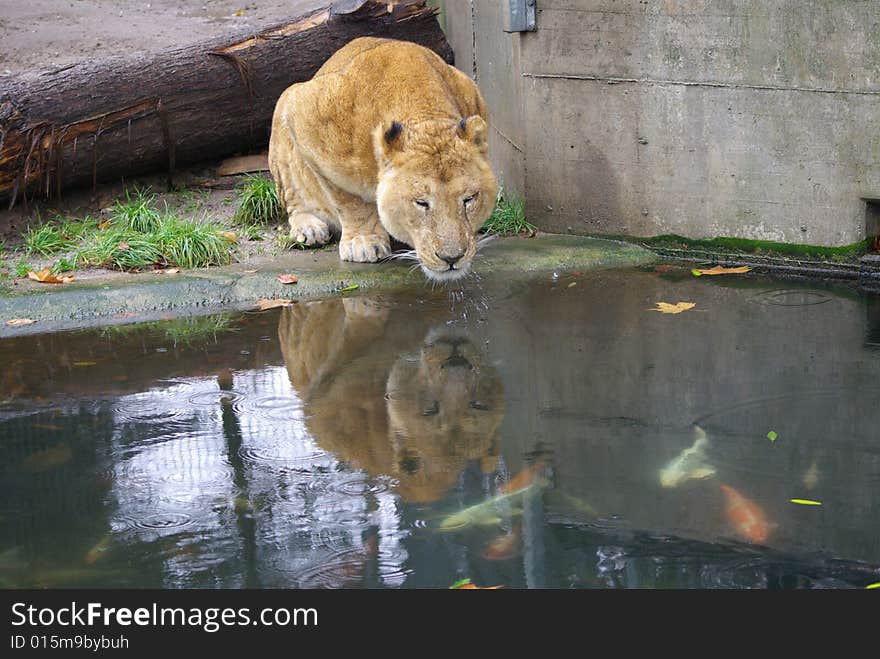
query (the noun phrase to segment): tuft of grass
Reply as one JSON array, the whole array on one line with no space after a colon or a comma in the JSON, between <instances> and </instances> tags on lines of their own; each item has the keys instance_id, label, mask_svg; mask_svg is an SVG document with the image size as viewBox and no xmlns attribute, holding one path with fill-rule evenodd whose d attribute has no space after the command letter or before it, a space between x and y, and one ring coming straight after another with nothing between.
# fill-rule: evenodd
<instances>
[{"instance_id":1,"label":"tuft of grass","mask_svg":"<svg viewBox=\"0 0 880 659\"><path fill-rule=\"evenodd\" d=\"M126 189L125 196L125 201L117 200L110 214L110 221L118 228L123 228L144 233L154 231L158 226L162 217L155 204L156 196L147 190L135 190L134 196Z\"/></svg>"},{"instance_id":2,"label":"tuft of grass","mask_svg":"<svg viewBox=\"0 0 880 659\"><path fill-rule=\"evenodd\" d=\"M525 219L525 201L517 198L508 198L505 194L503 188L500 188L498 194L494 211L481 228L484 233L508 236L523 234L534 234L538 229Z\"/></svg>"},{"instance_id":3,"label":"tuft of grass","mask_svg":"<svg viewBox=\"0 0 880 659\"><path fill-rule=\"evenodd\" d=\"M27 254L37 254L43 256L50 256L70 249L74 246L74 242L62 232L61 227L53 222L47 222L35 228L29 227L22 235Z\"/></svg>"},{"instance_id":4,"label":"tuft of grass","mask_svg":"<svg viewBox=\"0 0 880 659\"><path fill-rule=\"evenodd\" d=\"M243 225L254 224L267 224L280 219L282 210L274 182L262 176L256 175L247 175L244 181L239 187L239 205L234 216L236 222Z\"/></svg>"},{"instance_id":5,"label":"tuft of grass","mask_svg":"<svg viewBox=\"0 0 880 659\"><path fill-rule=\"evenodd\" d=\"M58 274L70 272L75 270L77 262L79 258L79 253L75 252L71 258L62 257L57 261L51 265L51 270L52 274Z\"/></svg>"},{"instance_id":6,"label":"tuft of grass","mask_svg":"<svg viewBox=\"0 0 880 659\"><path fill-rule=\"evenodd\" d=\"M112 227L103 231L96 233L86 240L77 254L84 264L122 270L139 270L156 263L162 262L162 253L155 235L140 233L127 228Z\"/></svg>"},{"instance_id":7,"label":"tuft of grass","mask_svg":"<svg viewBox=\"0 0 880 659\"><path fill-rule=\"evenodd\" d=\"M245 238L250 241L262 241L264 238L263 231L261 227L255 224L246 224L242 226L242 233Z\"/></svg>"},{"instance_id":8,"label":"tuft of grass","mask_svg":"<svg viewBox=\"0 0 880 659\"><path fill-rule=\"evenodd\" d=\"M237 331L233 318L230 314L220 314L218 315L181 318L165 321L152 321L140 323L123 325L112 325L102 328L101 333L102 337L110 340L142 335L161 336L173 342L176 348L179 344L189 346L200 343L204 343L213 338L215 342L219 333Z\"/></svg>"},{"instance_id":9,"label":"tuft of grass","mask_svg":"<svg viewBox=\"0 0 880 659\"><path fill-rule=\"evenodd\" d=\"M28 272L34 269L33 267L25 261L24 257L21 257L18 261L14 266L13 270L16 278L27 278Z\"/></svg>"},{"instance_id":10,"label":"tuft of grass","mask_svg":"<svg viewBox=\"0 0 880 659\"><path fill-rule=\"evenodd\" d=\"M236 248L234 241L230 241L219 226L194 220L181 218L167 213L161 220L154 236L165 262L182 268L196 268L229 263Z\"/></svg>"},{"instance_id":11,"label":"tuft of grass","mask_svg":"<svg viewBox=\"0 0 880 659\"><path fill-rule=\"evenodd\" d=\"M303 250L314 249L303 242L295 241L290 235L288 231L285 231L278 234L275 239L277 245L281 250L298 249Z\"/></svg>"}]
</instances>

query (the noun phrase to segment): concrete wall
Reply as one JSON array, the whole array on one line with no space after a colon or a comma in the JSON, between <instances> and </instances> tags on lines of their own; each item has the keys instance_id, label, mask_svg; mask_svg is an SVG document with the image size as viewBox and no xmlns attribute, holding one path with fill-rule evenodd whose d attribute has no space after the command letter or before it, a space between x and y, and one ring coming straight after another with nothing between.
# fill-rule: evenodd
<instances>
[{"instance_id":1,"label":"concrete wall","mask_svg":"<svg viewBox=\"0 0 880 659\"><path fill-rule=\"evenodd\" d=\"M493 114L493 159L506 187L526 196L529 217L547 231L644 235L675 233L691 237L727 236L833 246L852 243L876 233L876 215L864 201L880 198L880 1L862 0L539 0L536 33L505 34L507 2L444 0L446 28L459 68L477 78Z\"/></svg>"}]
</instances>

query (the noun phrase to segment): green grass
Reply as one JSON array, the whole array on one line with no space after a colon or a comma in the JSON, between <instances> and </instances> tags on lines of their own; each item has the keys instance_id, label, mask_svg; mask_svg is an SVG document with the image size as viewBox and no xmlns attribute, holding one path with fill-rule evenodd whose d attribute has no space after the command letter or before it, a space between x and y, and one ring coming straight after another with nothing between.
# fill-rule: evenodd
<instances>
[{"instance_id":1,"label":"green grass","mask_svg":"<svg viewBox=\"0 0 880 659\"><path fill-rule=\"evenodd\" d=\"M507 198L502 187L499 191L494 211L481 228L484 233L508 236L522 234L533 234L538 229L525 219L525 205L524 200L516 198Z\"/></svg>"},{"instance_id":2,"label":"green grass","mask_svg":"<svg viewBox=\"0 0 880 659\"><path fill-rule=\"evenodd\" d=\"M71 258L62 257L57 261L51 265L51 273L55 275L74 271L76 267L77 262L79 258L79 252L73 254Z\"/></svg>"},{"instance_id":3,"label":"green grass","mask_svg":"<svg viewBox=\"0 0 880 659\"><path fill-rule=\"evenodd\" d=\"M48 222L34 228L30 227L21 235L24 241L25 250L28 255L37 254L43 256L49 256L72 249L75 242L63 233L59 225L53 222Z\"/></svg>"},{"instance_id":4,"label":"green grass","mask_svg":"<svg viewBox=\"0 0 880 659\"><path fill-rule=\"evenodd\" d=\"M78 255L83 264L121 270L139 270L163 261L163 254L154 234L145 234L126 228L111 227L95 234L87 239L79 250Z\"/></svg>"},{"instance_id":5,"label":"green grass","mask_svg":"<svg viewBox=\"0 0 880 659\"><path fill-rule=\"evenodd\" d=\"M182 344L187 346L205 342L210 339L216 340L218 334L237 330L233 323L233 317L227 313L218 315L181 318L168 321L153 321L134 324L105 326L101 331L101 337L110 340L139 335L161 336L173 342L175 347Z\"/></svg>"},{"instance_id":6,"label":"green grass","mask_svg":"<svg viewBox=\"0 0 880 659\"><path fill-rule=\"evenodd\" d=\"M276 236L275 240L278 247L283 250L296 249L306 250L315 248L319 249L327 245L321 246L310 247L303 242L295 241L290 235L288 231L284 231Z\"/></svg>"},{"instance_id":7,"label":"green grass","mask_svg":"<svg viewBox=\"0 0 880 659\"><path fill-rule=\"evenodd\" d=\"M256 175L246 175L244 182L238 187L239 197L239 205L234 216L234 221L242 225L257 224L266 224L280 220L282 210L274 182L262 176Z\"/></svg>"},{"instance_id":8,"label":"green grass","mask_svg":"<svg viewBox=\"0 0 880 659\"><path fill-rule=\"evenodd\" d=\"M196 268L229 263L236 248L235 241L224 237L222 229L216 225L178 217L167 213L161 220L154 235L166 263L185 268Z\"/></svg>"},{"instance_id":9,"label":"green grass","mask_svg":"<svg viewBox=\"0 0 880 659\"><path fill-rule=\"evenodd\" d=\"M144 233L156 230L161 219L161 215L155 204L156 196L147 190L136 190L133 195L126 189L125 200L117 200L111 210L109 220L115 227L128 229Z\"/></svg>"},{"instance_id":10,"label":"green grass","mask_svg":"<svg viewBox=\"0 0 880 659\"><path fill-rule=\"evenodd\" d=\"M32 266L25 261L24 257L21 257L18 261L13 267L13 271L16 278L27 278L28 272L34 270L33 266Z\"/></svg>"}]
</instances>

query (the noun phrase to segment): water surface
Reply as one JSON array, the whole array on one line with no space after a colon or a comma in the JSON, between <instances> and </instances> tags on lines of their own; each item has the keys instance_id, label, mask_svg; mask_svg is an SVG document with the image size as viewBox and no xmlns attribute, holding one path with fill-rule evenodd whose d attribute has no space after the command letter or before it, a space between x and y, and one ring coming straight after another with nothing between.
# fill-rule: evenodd
<instances>
[{"instance_id":1,"label":"water surface","mask_svg":"<svg viewBox=\"0 0 880 659\"><path fill-rule=\"evenodd\" d=\"M859 588L880 581L880 321L878 300L847 288L740 277L692 277L686 268L549 274L529 283L471 281L459 292L425 286L393 294L338 298L261 313L218 316L0 340L0 585L4 587L444 588L465 577L482 586L573 588ZM651 311L658 301L697 303L677 316Z\"/></svg>"}]
</instances>

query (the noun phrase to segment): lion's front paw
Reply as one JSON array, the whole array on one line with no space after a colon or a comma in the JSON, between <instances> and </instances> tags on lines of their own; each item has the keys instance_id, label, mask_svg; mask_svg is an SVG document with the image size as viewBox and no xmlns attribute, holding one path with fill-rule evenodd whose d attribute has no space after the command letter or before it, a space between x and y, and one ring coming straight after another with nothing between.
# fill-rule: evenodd
<instances>
[{"instance_id":1,"label":"lion's front paw","mask_svg":"<svg viewBox=\"0 0 880 659\"><path fill-rule=\"evenodd\" d=\"M291 216L289 223L291 228L290 237L293 241L307 245L323 245L330 241L331 237L331 232L327 223L310 213L303 213L301 212Z\"/></svg>"},{"instance_id":2,"label":"lion's front paw","mask_svg":"<svg viewBox=\"0 0 880 659\"><path fill-rule=\"evenodd\" d=\"M369 234L350 237L343 237L339 246L339 252L342 260L356 262L376 262L390 254L390 243L387 235Z\"/></svg>"}]
</instances>

